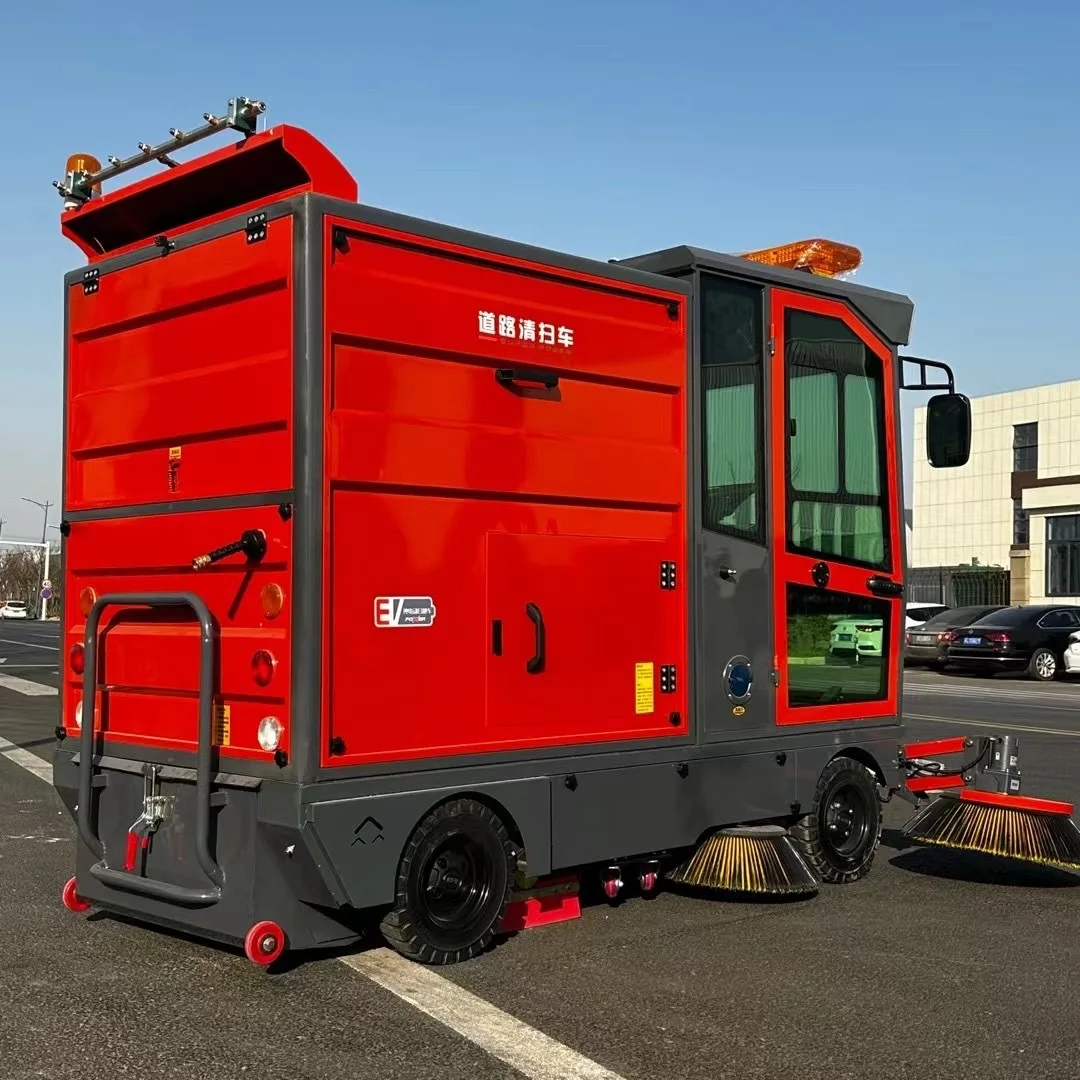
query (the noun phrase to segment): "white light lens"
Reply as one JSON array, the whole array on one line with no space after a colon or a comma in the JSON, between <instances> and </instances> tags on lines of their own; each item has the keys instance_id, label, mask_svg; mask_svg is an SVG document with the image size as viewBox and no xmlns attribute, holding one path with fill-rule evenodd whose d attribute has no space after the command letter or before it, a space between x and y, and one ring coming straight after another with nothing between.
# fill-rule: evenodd
<instances>
[{"instance_id":1,"label":"white light lens","mask_svg":"<svg viewBox=\"0 0 1080 1080\"><path fill-rule=\"evenodd\" d=\"M277 749L283 728L279 721L273 715L261 719L258 729L258 740L261 747L266 751L271 752Z\"/></svg>"},{"instance_id":2,"label":"white light lens","mask_svg":"<svg viewBox=\"0 0 1080 1080\"><path fill-rule=\"evenodd\" d=\"M74 723L77 728L81 728L83 705L82 699L80 698L76 705L74 713Z\"/></svg>"}]
</instances>

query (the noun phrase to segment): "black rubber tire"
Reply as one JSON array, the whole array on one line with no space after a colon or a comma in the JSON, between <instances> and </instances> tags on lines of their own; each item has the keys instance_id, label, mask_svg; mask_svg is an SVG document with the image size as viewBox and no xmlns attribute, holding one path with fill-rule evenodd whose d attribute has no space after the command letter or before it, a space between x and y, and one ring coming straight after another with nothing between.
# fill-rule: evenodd
<instances>
[{"instance_id":1,"label":"black rubber tire","mask_svg":"<svg viewBox=\"0 0 1080 1080\"><path fill-rule=\"evenodd\" d=\"M1033 653L1029 661L1027 672L1028 677L1034 680L1047 682L1052 681L1059 675L1062 665L1058 658L1051 649L1039 646ZM1050 675L1042 675L1038 669L1038 660L1041 655L1049 656L1052 666Z\"/></svg>"},{"instance_id":2,"label":"black rubber tire","mask_svg":"<svg viewBox=\"0 0 1080 1080\"><path fill-rule=\"evenodd\" d=\"M799 819L789 830L789 834L802 856L822 881L831 884L849 884L869 875L880 842L882 827L882 810L875 779L865 765L849 757L840 756L829 762L818 779L812 811ZM830 807L839 800L861 808L861 819L852 829L857 835L851 838L850 847L833 842L834 831L829 828Z\"/></svg>"},{"instance_id":3,"label":"black rubber tire","mask_svg":"<svg viewBox=\"0 0 1080 1080\"><path fill-rule=\"evenodd\" d=\"M384 915L379 928L387 944L406 957L424 964L442 965L465 961L485 951L492 944L509 905L517 863L517 848L506 826L491 808L473 799L461 798L444 803L432 810L413 831L399 863L394 907ZM454 882L464 879L471 898L462 902L472 909L459 917L440 915L435 907L442 895L424 888L422 877L429 879L436 874L454 892ZM447 845L459 847L458 851L436 858ZM465 874L453 874L453 863L461 870L465 863ZM452 874L443 879L449 859Z\"/></svg>"}]
</instances>

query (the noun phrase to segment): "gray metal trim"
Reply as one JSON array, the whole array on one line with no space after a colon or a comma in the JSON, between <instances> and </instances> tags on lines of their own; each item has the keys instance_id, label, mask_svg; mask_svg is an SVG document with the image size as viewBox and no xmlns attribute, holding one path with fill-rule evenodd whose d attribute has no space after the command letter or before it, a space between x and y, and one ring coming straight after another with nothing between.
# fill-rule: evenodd
<instances>
[{"instance_id":1,"label":"gray metal trim","mask_svg":"<svg viewBox=\"0 0 1080 1080\"><path fill-rule=\"evenodd\" d=\"M95 262L88 262L85 267L67 272L64 279L65 288L82 284L84 272L89 268L99 271L99 277L143 263L152 259L163 258L244 229L252 210L244 213L235 214L219 222L193 229L170 238L174 245L169 254L165 254L149 239L130 251ZM266 212L268 222L289 216L295 212L302 198L296 196L259 209L259 213Z\"/></svg>"},{"instance_id":2,"label":"gray metal trim","mask_svg":"<svg viewBox=\"0 0 1080 1080\"><path fill-rule=\"evenodd\" d=\"M291 678L290 756L294 775L304 783L313 779L321 759L322 731L323 541L324 437L323 367L324 220L317 199L305 195L294 216L294 417L293 481L295 493L292 545L292 583Z\"/></svg>"},{"instance_id":3,"label":"gray metal trim","mask_svg":"<svg viewBox=\"0 0 1080 1080\"><path fill-rule=\"evenodd\" d=\"M346 221L404 232L418 237L458 245L479 251L532 262L554 269L589 275L613 282L646 288L655 291L680 293L689 296L692 287L687 283L641 270L613 261L607 262L557 251L425 220L365 205L352 203L326 196L310 196L318 212Z\"/></svg>"},{"instance_id":4,"label":"gray metal trim","mask_svg":"<svg viewBox=\"0 0 1080 1080\"><path fill-rule=\"evenodd\" d=\"M229 496L219 496L162 502L115 506L74 511L64 514L64 520L70 523L123 519L139 517L236 509L244 509L289 503L293 501L293 492L288 490Z\"/></svg>"},{"instance_id":5,"label":"gray metal trim","mask_svg":"<svg viewBox=\"0 0 1080 1080\"><path fill-rule=\"evenodd\" d=\"M684 245L619 260L620 265L658 274L673 274L693 269L703 269L796 291L846 301L893 346L908 344L914 308L913 301L905 295L869 287L842 280L754 263L736 256Z\"/></svg>"},{"instance_id":6,"label":"gray metal trim","mask_svg":"<svg viewBox=\"0 0 1080 1080\"><path fill-rule=\"evenodd\" d=\"M489 754L323 768L317 770L313 783L301 787L302 801L313 801L316 791L333 791L333 798L349 797L338 788L356 786L364 793L419 790L428 787L453 787L540 776L560 777L576 772L697 761L743 754L788 752L823 746L856 747L891 739L903 726L897 718L875 718L864 721L840 721L769 729L767 733L719 742L695 743L686 738L660 746L629 745L556 747Z\"/></svg>"},{"instance_id":7,"label":"gray metal trim","mask_svg":"<svg viewBox=\"0 0 1080 1080\"><path fill-rule=\"evenodd\" d=\"M210 777L213 785L253 790L259 790L263 784L263 778L235 773L217 772ZM144 773L144 761L127 759L109 755L101 755L96 758L96 764L102 770L126 772L140 775ZM194 783L197 779L197 769L186 767L164 765L159 769L158 778L163 781L176 780ZM77 767L81 760L81 753L77 751L70 755L71 764Z\"/></svg>"}]
</instances>

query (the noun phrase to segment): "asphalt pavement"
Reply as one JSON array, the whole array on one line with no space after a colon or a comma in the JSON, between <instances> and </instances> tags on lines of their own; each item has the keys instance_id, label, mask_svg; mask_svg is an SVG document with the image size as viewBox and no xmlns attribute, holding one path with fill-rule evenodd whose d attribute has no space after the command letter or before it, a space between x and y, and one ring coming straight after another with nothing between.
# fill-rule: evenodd
<instances>
[{"instance_id":1,"label":"asphalt pavement","mask_svg":"<svg viewBox=\"0 0 1080 1080\"><path fill-rule=\"evenodd\" d=\"M653 899L587 906L580 920L523 932L470 964L408 977L381 948L286 965L277 974L257 970L238 953L98 915L73 916L61 906L58 893L74 862L74 831L49 784L23 766L38 761L47 775L57 711L58 659L56 624L0 622L0 1038L2 1080L136 1075L193 1080L246 1077L318 1080L385 1078L589 1077L593 1080L779 1080L1014 1077L1076 1080L1080 1063L1074 1032L1080 1009L1074 973L1080 966L1080 876L1005 865L977 856L906 846L897 832L912 809L898 800L886 807L886 831L878 862L867 880L794 903L735 903L665 890ZM913 739L1004 728L1019 734L1027 792L1080 802L1080 685L1039 685L1016 679L977 680L912 672L906 680L905 706Z\"/></svg>"}]
</instances>

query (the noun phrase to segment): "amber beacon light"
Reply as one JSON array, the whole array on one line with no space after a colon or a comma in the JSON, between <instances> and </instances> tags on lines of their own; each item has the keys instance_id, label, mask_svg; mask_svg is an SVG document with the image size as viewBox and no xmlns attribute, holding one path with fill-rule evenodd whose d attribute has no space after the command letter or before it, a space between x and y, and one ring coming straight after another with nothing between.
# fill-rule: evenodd
<instances>
[{"instance_id":1,"label":"amber beacon light","mask_svg":"<svg viewBox=\"0 0 1080 1080\"><path fill-rule=\"evenodd\" d=\"M834 277L853 272L861 264L862 256L858 248L834 241L818 238L805 240L740 254L742 258L759 263L781 268L808 271L820 276Z\"/></svg>"}]
</instances>

